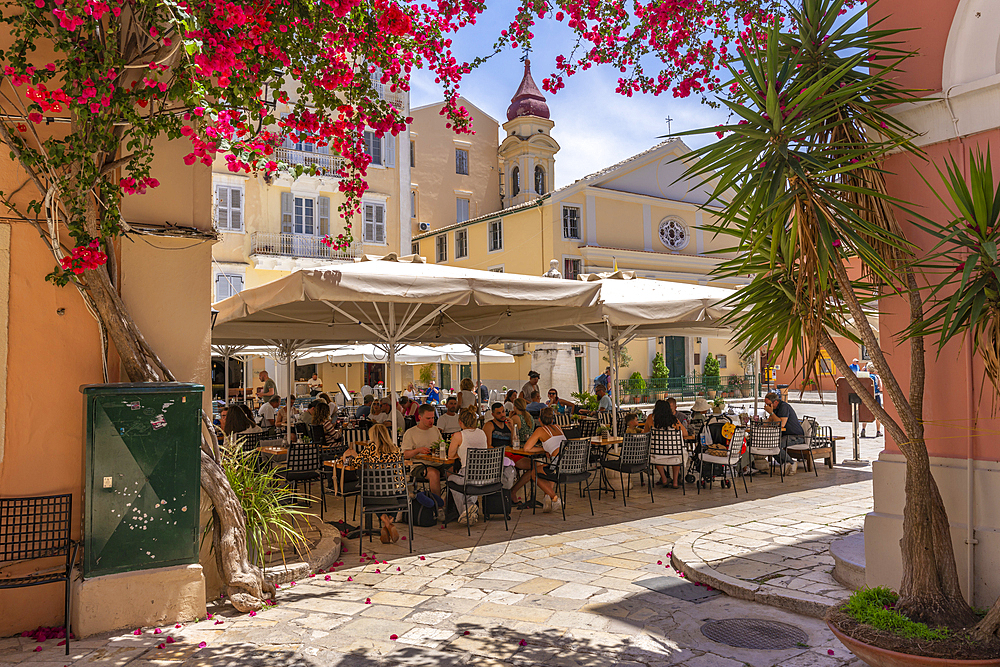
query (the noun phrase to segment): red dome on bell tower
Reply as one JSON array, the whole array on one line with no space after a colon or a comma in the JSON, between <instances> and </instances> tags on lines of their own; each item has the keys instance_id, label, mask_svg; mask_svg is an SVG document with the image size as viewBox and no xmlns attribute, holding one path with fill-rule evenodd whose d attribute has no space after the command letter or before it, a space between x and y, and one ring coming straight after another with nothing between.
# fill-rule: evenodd
<instances>
[{"instance_id":1,"label":"red dome on bell tower","mask_svg":"<svg viewBox=\"0 0 1000 667\"><path fill-rule=\"evenodd\" d=\"M530 60L526 59L523 78L517 91L512 99L506 115L508 121L520 116L534 116L549 119L550 113L544 97L533 80L530 70Z\"/></svg>"}]
</instances>

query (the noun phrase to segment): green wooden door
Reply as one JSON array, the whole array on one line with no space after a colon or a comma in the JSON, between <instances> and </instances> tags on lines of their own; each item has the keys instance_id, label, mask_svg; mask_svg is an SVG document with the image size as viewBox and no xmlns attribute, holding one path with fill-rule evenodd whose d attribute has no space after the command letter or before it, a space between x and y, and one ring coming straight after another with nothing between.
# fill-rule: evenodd
<instances>
[{"instance_id":1,"label":"green wooden door","mask_svg":"<svg viewBox=\"0 0 1000 667\"><path fill-rule=\"evenodd\" d=\"M670 372L670 378L683 378L686 374L685 336L668 336L664 338L664 361Z\"/></svg>"}]
</instances>

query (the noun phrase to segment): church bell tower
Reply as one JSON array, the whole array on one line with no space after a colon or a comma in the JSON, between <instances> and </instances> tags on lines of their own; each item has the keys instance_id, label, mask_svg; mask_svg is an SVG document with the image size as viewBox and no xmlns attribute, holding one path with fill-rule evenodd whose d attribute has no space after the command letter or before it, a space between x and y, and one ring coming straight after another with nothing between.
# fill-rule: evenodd
<instances>
[{"instance_id":1,"label":"church bell tower","mask_svg":"<svg viewBox=\"0 0 1000 667\"><path fill-rule=\"evenodd\" d=\"M551 191L554 183L555 154L560 147L550 134L554 124L544 97L533 80L530 70L530 60L525 58L524 75L507 111L507 122L503 124L504 138L499 147L500 164L503 171L503 206L508 207L530 201Z\"/></svg>"}]
</instances>

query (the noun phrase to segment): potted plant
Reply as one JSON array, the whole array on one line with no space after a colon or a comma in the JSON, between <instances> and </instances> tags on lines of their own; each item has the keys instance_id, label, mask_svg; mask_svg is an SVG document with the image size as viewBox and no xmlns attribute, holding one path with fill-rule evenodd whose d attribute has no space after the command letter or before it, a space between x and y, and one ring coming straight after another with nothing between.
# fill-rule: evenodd
<instances>
[{"instance_id":1,"label":"potted plant","mask_svg":"<svg viewBox=\"0 0 1000 667\"><path fill-rule=\"evenodd\" d=\"M848 366L833 337L837 335L865 345L895 411L891 415L850 372L845 380L885 427L906 461L901 548L904 573L891 608L903 618L963 640L944 648L953 666L983 650L1000 656L1000 600L984 615L977 614L963 598L946 507L931 470L923 423L926 336L933 336L939 351L954 337L970 339L994 388L1000 384L1000 280L995 273L1000 232L1000 191L995 191L989 156L971 156L967 185L954 158L942 176L950 202L943 202L951 214L935 221L917 216L913 207L886 193L883 161L892 153L919 152L910 142L912 132L884 110L886 106L918 99L895 80L895 69L910 55L899 49L899 31L864 26L864 12L840 20L844 0L803 0L800 10L789 4L790 30L776 22L766 34L766 48L753 39L728 66L735 96L727 102L739 122L695 131L724 137L688 154L688 177L711 175L716 180L712 200L721 203L712 231L734 239L733 258L721 263L718 274L752 279L729 300L733 308L723 321L733 329L732 342L745 349L771 349L801 362L807 377L816 378L822 349L840 369ZM871 622L847 621L836 611L827 616L833 630L859 645L892 651L902 663L868 661L872 664L936 664L937 639L902 646ZM910 368L893 369L866 315L881 298L892 295L910 321L903 334L910 342L908 353L890 358ZM906 238L896 213L900 209L938 244L933 248ZM849 267L864 265L864 275L850 275Z\"/></svg>"},{"instance_id":2,"label":"potted plant","mask_svg":"<svg viewBox=\"0 0 1000 667\"><path fill-rule=\"evenodd\" d=\"M805 378L801 383L801 390L806 391L814 390L818 386L815 380L811 378Z\"/></svg>"},{"instance_id":3,"label":"potted plant","mask_svg":"<svg viewBox=\"0 0 1000 667\"><path fill-rule=\"evenodd\" d=\"M653 397L658 400L665 398L669 391L669 382L670 368L666 365L662 352L657 352L654 357L652 364L652 372L650 376L650 384L652 388ZM649 396L644 396L644 400L648 402Z\"/></svg>"},{"instance_id":4,"label":"potted plant","mask_svg":"<svg viewBox=\"0 0 1000 667\"><path fill-rule=\"evenodd\" d=\"M599 406L599 399L593 394L586 391L572 393L571 395L577 402L582 410L586 410L589 413L597 413Z\"/></svg>"},{"instance_id":5,"label":"potted plant","mask_svg":"<svg viewBox=\"0 0 1000 667\"><path fill-rule=\"evenodd\" d=\"M705 360L703 373L706 391L709 398L714 399L718 390L719 384L720 369L718 360L710 352Z\"/></svg>"},{"instance_id":6,"label":"potted plant","mask_svg":"<svg viewBox=\"0 0 1000 667\"><path fill-rule=\"evenodd\" d=\"M638 402L639 397L646 394L646 383L639 372L635 370L626 381L626 390L634 403Z\"/></svg>"},{"instance_id":7,"label":"potted plant","mask_svg":"<svg viewBox=\"0 0 1000 667\"><path fill-rule=\"evenodd\" d=\"M721 414L725 403L724 397L718 396L712 401L714 414Z\"/></svg>"}]
</instances>

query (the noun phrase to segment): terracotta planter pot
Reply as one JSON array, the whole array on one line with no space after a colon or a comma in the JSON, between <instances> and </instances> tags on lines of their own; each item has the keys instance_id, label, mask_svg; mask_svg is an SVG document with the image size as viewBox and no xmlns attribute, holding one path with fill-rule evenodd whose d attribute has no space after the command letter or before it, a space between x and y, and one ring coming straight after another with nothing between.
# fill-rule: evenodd
<instances>
[{"instance_id":1,"label":"terracotta planter pot","mask_svg":"<svg viewBox=\"0 0 1000 667\"><path fill-rule=\"evenodd\" d=\"M838 639L859 658L872 667L909 667L913 666L954 667L1000 667L1000 657L991 659L977 660L966 660L946 658L934 658L896 652L880 648L863 643L844 634L833 624L827 619L827 625Z\"/></svg>"}]
</instances>

